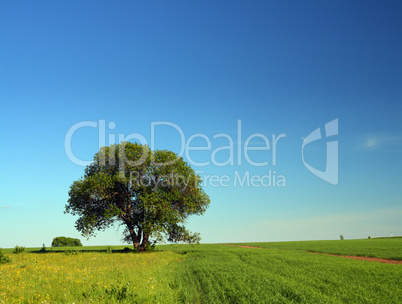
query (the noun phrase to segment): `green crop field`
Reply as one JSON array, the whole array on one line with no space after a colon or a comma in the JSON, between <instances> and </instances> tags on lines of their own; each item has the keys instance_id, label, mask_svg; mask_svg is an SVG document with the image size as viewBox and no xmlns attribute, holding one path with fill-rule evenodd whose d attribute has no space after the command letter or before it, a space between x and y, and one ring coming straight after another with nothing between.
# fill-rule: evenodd
<instances>
[{"instance_id":1,"label":"green crop field","mask_svg":"<svg viewBox=\"0 0 402 304\"><path fill-rule=\"evenodd\" d=\"M362 261L327 255L312 254L308 251L397 258L401 252L402 238L365 240L265 243L252 243L247 245L264 247L260 249L244 248L213 244L192 247L188 245L172 245L158 246L156 252L139 254L121 251L125 246L113 247L113 253L107 252L108 246L96 247L80 247L80 252L72 251L39 253L40 248L32 249L20 254L6 253L12 262L0 265L0 303L402 303L402 265Z\"/></svg>"},{"instance_id":2,"label":"green crop field","mask_svg":"<svg viewBox=\"0 0 402 304\"><path fill-rule=\"evenodd\" d=\"M374 257L388 259L402 260L402 237L395 237L393 238L379 238L355 240L345 240L319 241L285 242L255 243L243 243L237 245L245 245L265 248L286 249L307 251L311 252L326 253L341 255L348 255Z\"/></svg>"}]
</instances>

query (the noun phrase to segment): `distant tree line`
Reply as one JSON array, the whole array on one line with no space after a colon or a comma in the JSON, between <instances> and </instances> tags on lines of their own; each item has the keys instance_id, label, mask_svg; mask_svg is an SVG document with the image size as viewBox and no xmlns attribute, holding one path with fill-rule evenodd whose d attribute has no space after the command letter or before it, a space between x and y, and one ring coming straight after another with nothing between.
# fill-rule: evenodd
<instances>
[{"instance_id":1,"label":"distant tree line","mask_svg":"<svg viewBox=\"0 0 402 304\"><path fill-rule=\"evenodd\" d=\"M80 240L78 239L61 236L62 237L55 237L52 242L51 246L54 247L64 247L69 246L67 247L83 246Z\"/></svg>"}]
</instances>

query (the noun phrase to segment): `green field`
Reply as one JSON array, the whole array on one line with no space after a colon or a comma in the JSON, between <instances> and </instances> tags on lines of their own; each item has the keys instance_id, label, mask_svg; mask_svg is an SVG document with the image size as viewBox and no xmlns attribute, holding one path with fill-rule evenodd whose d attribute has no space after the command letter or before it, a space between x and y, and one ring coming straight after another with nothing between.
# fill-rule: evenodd
<instances>
[{"instance_id":1,"label":"green field","mask_svg":"<svg viewBox=\"0 0 402 304\"><path fill-rule=\"evenodd\" d=\"M260 247L268 249L287 249L323 253L327 253L341 255L351 255L358 256L375 257L389 259L402 260L402 238L398 237L393 238L382 238L353 240L346 240L320 241L286 242L255 243L243 243L237 245L246 245Z\"/></svg>"},{"instance_id":2,"label":"green field","mask_svg":"<svg viewBox=\"0 0 402 304\"><path fill-rule=\"evenodd\" d=\"M327 255L310 254L309 251L398 258L402 247L402 238L362 240L267 243L252 243L248 245L265 247L261 249L241 248L215 244L192 247L188 245L172 245L158 246L156 252L141 254L120 252L125 246L113 247L113 253L106 253L108 246L96 247L80 247L81 252L67 251L39 253L40 248L32 248L26 253L18 254L8 253L12 263L0 265L0 303L402 303L402 265L362 261Z\"/></svg>"}]
</instances>

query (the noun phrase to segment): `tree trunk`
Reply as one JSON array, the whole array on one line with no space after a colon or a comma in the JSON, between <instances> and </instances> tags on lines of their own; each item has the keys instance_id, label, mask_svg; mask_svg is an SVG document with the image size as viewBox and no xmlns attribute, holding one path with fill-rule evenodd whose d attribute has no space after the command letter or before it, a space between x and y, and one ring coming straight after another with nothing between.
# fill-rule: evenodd
<instances>
[{"instance_id":1,"label":"tree trunk","mask_svg":"<svg viewBox=\"0 0 402 304\"><path fill-rule=\"evenodd\" d=\"M148 234L144 232L143 233L143 237L140 247L140 252L145 252L149 242L149 234Z\"/></svg>"},{"instance_id":2,"label":"tree trunk","mask_svg":"<svg viewBox=\"0 0 402 304\"><path fill-rule=\"evenodd\" d=\"M134 231L133 230L133 234L130 230L131 239L132 237L133 245L134 249L136 249L140 251L141 251L140 248L140 240L139 242L138 237Z\"/></svg>"},{"instance_id":3,"label":"tree trunk","mask_svg":"<svg viewBox=\"0 0 402 304\"><path fill-rule=\"evenodd\" d=\"M149 243L149 233L145 233L142 229L139 228L137 233L135 230L133 225L128 221L126 221L126 223L131 239L132 240L134 249L139 251L140 252L145 252L147 247Z\"/></svg>"},{"instance_id":4,"label":"tree trunk","mask_svg":"<svg viewBox=\"0 0 402 304\"><path fill-rule=\"evenodd\" d=\"M136 231L135 233L134 226L128 221L126 221L126 226L127 224L128 231L132 240L134 249L141 251L140 248L140 246L141 234L139 230L137 235Z\"/></svg>"}]
</instances>

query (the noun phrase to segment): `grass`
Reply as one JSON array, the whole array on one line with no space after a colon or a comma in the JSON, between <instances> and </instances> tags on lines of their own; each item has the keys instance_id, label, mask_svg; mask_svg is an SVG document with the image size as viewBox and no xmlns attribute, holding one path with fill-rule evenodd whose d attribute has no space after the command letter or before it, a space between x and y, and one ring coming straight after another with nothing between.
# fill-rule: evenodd
<instances>
[{"instance_id":1,"label":"grass","mask_svg":"<svg viewBox=\"0 0 402 304\"><path fill-rule=\"evenodd\" d=\"M123 251L125 247L126 248L128 247L132 249L132 246L126 245L123 245L119 246L86 246L64 247L46 247L46 252L53 252L53 253L69 251L91 252L105 252L110 248L112 248L113 252L118 252ZM25 252L36 253L41 253L42 247L33 247L29 248L25 248ZM9 248L7 249L3 249L3 252L7 253L11 253L16 249L14 248Z\"/></svg>"},{"instance_id":2,"label":"grass","mask_svg":"<svg viewBox=\"0 0 402 304\"><path fill-rule=\"evenodd\" d=\"M122 251L126 246L112 246L113 253L107 253L108 246L80 247L80 252L73 251L78 247L60 249L56 252L39 253L41 248L26 248L26 253L12 254L13 249L7 249L7 256L11 257L12 262L0 265L0 303L295 303L402 303L400 288L402 284L402 265L386 264L348 259L325 255L311 255L308 250L332 253L336 251L351 254L374 254L383 257L395 256L395 251L402 249L400 239L372 239L367 240L266 243L251 243L265 248L261 249L240 248L221 245L202 245L194 247L187 245L172 245L158 246L156 252L143 254L126 253Z\"/></svg>"},{"instance_id":3,"label":"grass","mask_svg":"<svg viewBox=\"0 0 402 304\"><path fill-rule=\"evenodd\" d=\"M131 253L113 254L94 252L72 254L52 253L38 254L28 253L11 255L12 263L2 265L0 269L0 303L134 303L151 303L174 302L177 296L169 286L169 282L174 281L174 263L179 260L179 255L169 251L145 254L135 254Z\"/></svg>"},{"instance_id":4,"label":"grass","mask_svg":"<svg viewBox=\"0 0 402 304\"><path fill-rule=\"evenodd\" d=\"M359 261L324 255L314 255L301 251L270 249L272 250L238 248L234 247L213 245L205 245L195 249L188 248L187 258L179 265L177 286L182 291L179 295L181 303L195 303L202 299L202 303L343 303L400 303L402 299L400 288L402 281L402 266L396 265Z\"/></svg>"},{"instance_id":5,"label":"grass","mask_svg":"<svg viewBox=\"0 0 402 304\"><path fill-rule=\"evenodd\" d=\"M341 255L348 255L373 257L398 260L402 260L402 238L384 238L352 240L312 241L284 242L254 243L243 243L238 245L246 245L260 247L268 249L285 249L307 251L311 252L326 253Z\"/></svg>"}]
</instances>

